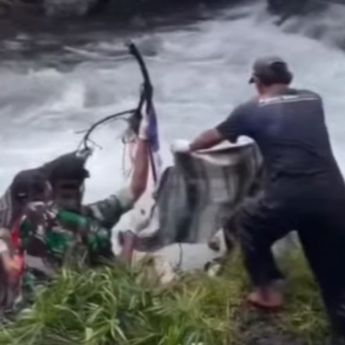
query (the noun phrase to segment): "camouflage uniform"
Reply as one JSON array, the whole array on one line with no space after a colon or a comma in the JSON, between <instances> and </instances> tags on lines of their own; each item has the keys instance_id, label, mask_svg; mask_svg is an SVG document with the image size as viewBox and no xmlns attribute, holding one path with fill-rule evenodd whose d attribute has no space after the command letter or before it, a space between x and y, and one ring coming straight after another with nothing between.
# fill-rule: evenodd
<instances>
[{"instance_id":1,"label":"camouflage uniform","mask_svg":"<svg viewBox=\"0 0 345 345\"><path fill-rule=\"evenodd\" d=\"M98 262L99 256L113 259L111 236L111 230L123 214L132 208L135 200L130 188L125 188L103 200L90 204L81 207L80 212L72 212L66 211L53 202L45 202L45 187L51 182L46 174L42 174L42 169L34 169L29 171L24 171L17 174L7 191L0 200L0 226L11 231L11 243L15 252L19 254L26 263L26 272L20 277L20 281L28 281L27 277L32 277L32 273L40 273L34 275L34 281L43 274L43 278L52 277L63 264L72 260L79 263L80 254L89 259L88 263ZM6 273L3 268L1 257L6 251L5 247L1 249L4 239L0 233L0 282L0 307L11 305L16 296L11 293L13 290L6 278ZM64 224L61 214L67 214L78 221L71 227ZM65 170L72 165L68 163L59 168L67 171L69 180L73 179L72 173ZM30 284L34 289L36 283ZM77 167L78 173L81 167Z\"/></svg>"},{"instance_id":2,"label":"camouflage uniform","mask_svg":"<svg viewBox=\"0 0 345 345\"><path fill-rule=\"evenodd\" d=\"M113 258L111 236L111 229L118 221L123 214L132 208L134 202L134 198L130 188L125 188L103 200L87 205L83 206L80 214L57 209L52 205L45 204L41 202L33 203L29 203L28 207L22 218L12 229L12 235L15 237L20 237L21 247L17 250L24 250L27 254L27 260L28 268L33 269L47 276L53 275L60 266L67 261L79 264L80 257L85 255L85 249L89 263L98 262L100 257L109 258ZM60 217L63 211L73 218L78 220L73 225Z\"/></svg>"},{"instance_id":3,"label":"camouflage uniform","mask_svg":"<svg viewBox=\"0 0 345 345\"><path fill-rule=\"evenodd\" d=\"M102 226L107 228L111 228L117 223L121 216L132 208L134 203L134 198L132 192L130 188L125 188L103 200L84 206L83 210L83 214L92 218L98 221Z\"/></svg>"}]
</instances>

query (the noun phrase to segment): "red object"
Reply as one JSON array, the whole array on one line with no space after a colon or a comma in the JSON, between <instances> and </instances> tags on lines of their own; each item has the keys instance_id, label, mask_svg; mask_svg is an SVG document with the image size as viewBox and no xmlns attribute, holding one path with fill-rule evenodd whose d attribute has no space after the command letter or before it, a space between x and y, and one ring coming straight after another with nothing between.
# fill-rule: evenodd
<instances>
[{"instance_id":1,"label":"red object","mask_svg":"<svg viewBox=\"0 0 345 345\"><path fill-rule=\"evenodd\" d=\"M11 232L12 242L14 247L16 251L22 251L22 245L21 232L20 228L22 223L21 219L18 219L15 223L13 227Z\"/></svg>"},{"instance_id":2,"label":"red object","mask_svg":"<svg viewBox=\"0 0 345 345\"><path fill-rule=\"evenodd\" d=\"M19 218L14 224L14 225L11 232L12 242L14 248L14 252L20 262L20 268L18 272L18 277L16 278L20 279L24 274L26 269L26 263L24 250L22 244L21 232L22 218Z\"/></svg>"}]
</instances>

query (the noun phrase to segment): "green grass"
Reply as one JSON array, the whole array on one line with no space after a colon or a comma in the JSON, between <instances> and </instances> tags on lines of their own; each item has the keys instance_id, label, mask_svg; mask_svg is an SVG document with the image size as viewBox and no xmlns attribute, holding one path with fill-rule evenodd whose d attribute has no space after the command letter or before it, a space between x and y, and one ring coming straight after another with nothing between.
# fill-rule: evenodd
<instances>
[{"instance_id":1,"label":"green grass","mask_svg":"<svg viewBox=\"0 0 345 345\"><path fill-rule=\"evenodd\" d=\"M0 344L13 345L174 345L206 344L211 345L246 345L246 338L259 335L267 327L273 327L275 332L305 339L307 344L322 344L327 334L327 326L317 290L300 253L295 254L284 260L284 264L291 274L287 303L287 307L281 314L270 317L263 316L248 308L243 301L249 287L239 256L235 255L229 262L220 277L211 278L202 273L187 274L168 286L160 287L148 272L129 271L123 267L108 267L80 272L65 270L57 280L49 287L40 292L32 310L22 315L16 323L0 331Z\"/></svg>"},{"instance_id":2,"label":"green grass","mask_svg":"<svg viewBox=\"0 0 345 345\"><path fill-rule=\"evenodd\" d=\"M319 288L314 280L304 257L300 251L294 251L282 262L282 266L289 274L289 283L286 290L288 302L285 311L282 315L282 325L286 331L293 332L302 337L311 345L324 344L325 337L327 337L329 329L324 307L321 301Z\"/></svg>"}]
</instances>

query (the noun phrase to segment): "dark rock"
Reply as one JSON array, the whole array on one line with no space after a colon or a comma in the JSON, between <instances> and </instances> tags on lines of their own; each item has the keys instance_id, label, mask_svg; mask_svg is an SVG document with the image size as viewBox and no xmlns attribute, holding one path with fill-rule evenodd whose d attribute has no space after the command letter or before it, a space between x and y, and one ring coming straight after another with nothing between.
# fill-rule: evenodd
<instances>
[{"instance_id":1,"label":"dark rock","mask_svg":"<svg viewBox=\"0 0 345 345\"><path fill-rule=\"evenodd\" d=\"M46 15L51 16L60 16L58 17L65 16L63 17L70 16L85 16L89 11L92 7L96 5L98 1L96 0L44 0L44 8Z\"/></svg>"},{"instance_id":2,"label":"dark rock","mask_svg":"<svg viewBox=\"0 0 345 345\"><path fill-rule=\"evenodd\" d=\"M327 6L327 2L322 2L310 0L288 0L290 1L282 0L268 0L268 9L271 13L276 14L282 15L283 18L292 16L293 15L302 15L314 11L318 11L325 8Z\"/></svg>"},{"instance_id":3,"label":"dark rock","mask_svg":"<svg viewBox=\"0 0 345 345\"><path fill-rule=\"evenodd\" d=\"M307 345L307 342L295 336L295 335L286 333L281 330L277 322L279 319L279 314L263 312L249 307L244 307L239 316L242 325L240 330L241 338L243 341L243 345Z\"/></svg>"},{"instance_id":4,"label":"dark rock","mask_svg":"<svg viewBox=\"0 0 345 345\"><path fill-rule=\"evenodd\" d=\"M4 0L0 1L0 16L10 14L15 16L28 15L28 16L45 14L49 17L81 17L99 14L106 14L120 19L141 16L147 13L176 13L176 11L182 11L190 6L195 6L196 10L199 8L205 9L204 4L213 5L224 3L226 4L238 2L241 0Z\"/></svg>"},{"instance_id":5,"label":"dark rock","mask_svg":"<svg viewBox=\"0 0 345 345\"><path fill-rule=\"evenodd\" d=\"M218 4L224 4L239 3L241 0L109 0L107 6L104 10L108 13L112 13L118 16L126 17L127 16L131 16L143 15L153 13L171 13L182 12L192 6L201 14L207 11L207 6L212 6Z\"/></svg>"}]
</instances>

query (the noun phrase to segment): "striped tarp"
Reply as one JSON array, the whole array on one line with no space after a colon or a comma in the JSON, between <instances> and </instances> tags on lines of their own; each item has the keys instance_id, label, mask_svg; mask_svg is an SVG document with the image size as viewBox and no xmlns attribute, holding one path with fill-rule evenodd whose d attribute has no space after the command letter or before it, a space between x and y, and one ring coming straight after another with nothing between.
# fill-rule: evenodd
<instances>
[{"instance_id":1,"label":"striped tarp","mask_svg":"<svg viewBox=\"0 0 345 345\"><path fill-rule=\"evenodd\" d=\"M168 245L174 243L199 243L208 241L223 225L246 196L256 192L262 181L262 160L257 147L252 143L229 145L211 151L189 154L175 153L175 164L164 172L157 192L156 207L153 218L156 218L157 231L146 238L144 229L141 236L144 240L142 249L147 250Z\"/></svg>"},{"instance_id":2,"label":"striped tarp","mask_svg":"<svg viewBox=\"0 0 345 345\"><path fill-rule=\"evenodd\" d=\"M13 216L13 205L10 188L8 188L4 194L4 195L0 197L0 228L6 228L10 226L12 222Z\"/></svg>"}]
</instances>

